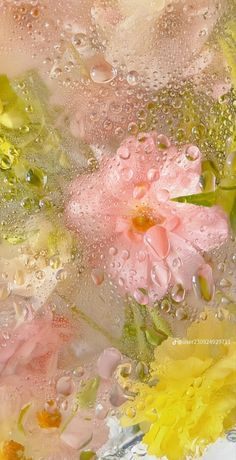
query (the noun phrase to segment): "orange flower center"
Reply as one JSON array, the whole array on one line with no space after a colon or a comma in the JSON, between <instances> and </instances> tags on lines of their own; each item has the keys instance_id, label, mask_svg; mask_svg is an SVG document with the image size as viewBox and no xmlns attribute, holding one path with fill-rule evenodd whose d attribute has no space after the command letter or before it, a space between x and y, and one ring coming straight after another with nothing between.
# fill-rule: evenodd
<instances>
[{"instance_id":1,"label":"orange flower center","mask_svg":"<svg viewBox=\"0 0 236 460\"><path fill-rule=\"evenodd\" d=\"M133 217L132 218L132 224L133 230L139 233L143 233L147 232L150 228L159 223L161 223L162 219L154 217L153 214L152 209L144 206L139 208L137 214Z\"/></svg>"},{"instance_id":2,"label":"orange flower center","mask_svg":"<svg viewBox=\"0 0 236 460\"><path fill-rule=\"evenodd\" d=\"M1 460L24 460L24 453L25 449L24 446L19 443L18 443L13 440L9 440L11 441L5 441L2 447L0 457Z\"/></svg>"},{"instance_id":3,"label":"orange flower center","mask_svg":"<svg viewBox=\"0 0 236 460\"><path fill-rule=\"evenodd\" d=\"M60 426L61 422L61 415L60 411L56 408L54 410L53 406L54 404L53 400L48 402L49 409L47 410L45 409L37 413L37 417L38 425L42 428L46 429L47 428L57 428Z\"/></svg>"}]
</instances>

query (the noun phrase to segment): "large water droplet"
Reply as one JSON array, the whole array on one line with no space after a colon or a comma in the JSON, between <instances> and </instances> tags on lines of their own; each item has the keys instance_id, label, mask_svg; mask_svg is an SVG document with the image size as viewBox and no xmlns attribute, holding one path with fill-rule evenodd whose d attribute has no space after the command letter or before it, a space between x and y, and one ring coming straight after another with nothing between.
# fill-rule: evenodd
<instances>
[{"instance_id":1,"label":"large water droplet","mask_svg":"<svg viewBox=\"0 0 236 460\"><path fill-rule=\"evenodd\" d=\"M135 289L134 296L135 300L141 305L147 305L149 301L148 295L144 292L141 291L143 290L138 289L136 291Z\"/></svg>"},{"instance_id":2,"label":"large water droplet","mask_svg":"<svg viewBox=\"0 0 236 460\"><path fill-rule=\"evenodd\" d=\"M198 298L201 298L208 302L211 300L214 294L215 289L212 272L212 268L207 264L205 264L201 266L196 275L193 276L193 288L195 293Z\"/></svg>"},{"instance_id":3,"label":"large water droplet","mask_svg":"<svg viewBox=\"0 0 236 460\"><path fill-rule=\"evenodd\" d=\"M190 161L196 161L200 156L200 151L198 147L193 145L191 145L187 147L185 154L186 158Z\"/></svg>"},{"instance_id":4,"label":"large water droplet","mask_svg":"<svg viewBox=\"0 0 236 460\"><path fill-rule=\"evenodd\" d=\"M101 285L103 283L104 279L104 272L102 270L98 269L93 269L91 272L91 277L95 285Z\"/></svg>"},{"instance_id":5,"label":"large water droplet","mask_svg":"<svg viewBox=\"0 0 236 460\"><path fill-rule=\"evenodd\" d=\"M117 72L115 68L105 61L102 62L93 66L90 71L90 75L92 80L96 83L101 83L103 84L111 82L116 76Z\"/></svg>"},{"instance_id":6,"label":"large water droplet","mask_svg":"<svg viewBox=\"0 0 236 460\"><path fill-rule=\"evenodd\" d=\"M172 299L176 302L179 303L183 301L185 297L185 290L182 284L178 283L177 285L176 283L172 289L171 294Z\"/></svg>"},{"instance_id":7,"label":"large water droplet","mask_svg":"<svg viewBox=\"0 0 236 460\"><path fill-rule=\"evenodd\" d=\"M57 381L56 388L57 393L65 396L69 396L72 393L74 389L74 384L70 376L65 376L63 377L62 377Z\"/></svg>"},{"instance_id":8,"label":"large water droplet","mask_svg":"<svg viewBox=\"0 0 236 460\"><path fill-rule=\"evenodd\" d=\"M138 74L137 72L133 70L134 71L130 71L127 75L127 81L130 86L134 86L137 85L139 78Z\"/></svg>"}]
</instances>

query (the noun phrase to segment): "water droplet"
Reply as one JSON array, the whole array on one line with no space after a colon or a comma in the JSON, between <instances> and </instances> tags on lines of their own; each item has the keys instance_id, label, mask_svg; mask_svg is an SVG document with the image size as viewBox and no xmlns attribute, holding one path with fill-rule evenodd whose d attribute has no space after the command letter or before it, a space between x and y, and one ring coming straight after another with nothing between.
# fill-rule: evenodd
<instances>
[{"instance_id":1,"label":"water droplet","mask_svg":"<svg viewBox=\"0 0 236 460\"><path fill-rule=\"evenodd\" d=\"M121 256L124 260L128 260L130 256L130 252L127 250L123 250Z\"/></svg>"},{"instance_id":2,"label":"water droplet","mask_svg":"<svg viewBox=\"0 0 236 460\"><path fill-rule=\"evenodd\" d=\"M109 255L113 256L117 254L118 252L117 248L115 247L110 247L109 250Z\"/></svg>"},{"instance_id":3,"label":"water droplet","mask_svg":"<svg viewBox=\"0 0 236 460\"><path fill-rule=\"evenodd\" d=\"M193 276L193 288L196 296L201 299L201 298L208 302L211 300L214 294L215 289L213 277L212 272L212 268L207 264L203 264L198 271L196 275Z\"/></svg>"},{"instance_id":4,"label":"water droplet","mask_svg":"<svg viewBox=\"0 0 236 460\"><path fill-rule=\"evenodd\" d=\"M125 146L121 146L117 151L117 155L118 154L120 158L125 160L130 158L130 153L129 149Z\"/></svg>"},{"instance_id":5,"label":"water droplet","mask_svg":"<svg viewBox=\"0 0 236 460\"><path fill-rule=\"evenodd\" d=\"M50 72L50 78L55 79L59 77L62 73L62 69L58 67L54 66L53 66Z\"/></svg>"},{"instance_id":6,"label":"water droplet","mask_svg":"<svg viewBox=\"0 0 236 460\"><path fill-rule=\"evenodd\" d=\"M174 259L173 260L172 264L173 268L176 268L174 269L179 268L182 266L182 262L180 258L179 257L177 257Z\"/></svg>"},{"instance_id":7,"label":"water droplet","mask_svg":"<svg viewBox=\"0 0 236 460\"><path fill-rule=\"evenodd\" d=\"M147 450L145 446L141 444L140 444L133 446L131 450L134 455L140 457L146 456L147 454Z\"/></svg>"},{"instance_id":8,"label":"water droplet","mask_svg":"<svg viewBox=\"0 0 236 460\"><path fill-rule=\"evenodd\" d=\"M22 270L18 270L15 272L14 279L14 283L17 285L23 285L25 282L25 272Z\"/></svg>"},{"instance_id":9,"label":"water droplet","mask_svg":"<svg viewBox=\"0 0 236 460\"><path fill-rule=\"evenodd\" d=\"M130 71L127 75L127 81L130 86L134 86L138 84L139 78L139 76L137 72L133 70L134 71Z\"/></svg>"},{"instance_id":10,"label":"water droplet","mask_svg":"<svg viewBox=\"0 0 236 460\"><path fill-rule=\"evenodd\" d=\"M101 285L103 283L104 279L104 272L102 270L98 269L93 269L91 272L91 276L93 281L95 285Z\"/></svg>"},{"instance_id":11,"label":"water droplet","mask_svg":"<svg viewBox=\"0 0 236 460\"><path fill-rule=\"evenodd\" d=\"M219 263L217 267L219 271L223 273L225 271L225 267L226 268L224 263L222 262L220 263Z\"/></svg>"},{"instance_id":12,"label":"water droplet","mask_svg":"<svg viewBox=\"0 0 236 460\"><path fill-rule=\"evenodd\" d=\"M232 173L236 173L236 151L232 152L227 156L226 162L226 166L230 171Z\"/></svg>"},{"instance_id":13,"label":"water droplet","mask_svg":"<svg viewBox=\"0 0 236 460\"><path fill-rule=\"evenodd\" d=\"M69 405L67 400L64 400L61 404L61 410L63 411L67 411L68 407L68 405Z\"/></svg>"},{"instance_id":14,"label":"water droplet","mask_svg":"<svg viewBox=\"0 0 236 460\"><path fill-rule=\"evenodd\" d=\"M26 176L26 181L31 185L38 187L45 187L47 183L47 176L44 172L44 171L39 168L31 168L27 171Z\"/></svg>"},{"instance_id":15,"label":"water droplet","mask_svg":"<svg viewBox=\"0 0 236 460\"><path fill-rule=\"evenodd\" d=\"M142 199L146 194L149 188L148 184L144 183L143 183L135 186L133 192L133 198L136 199Z\"/></svg>"},{"instance_id":16,"label":"water droplet","mask_svg":"<svg viewBox=\"0 0 236 460\"><path fill-rule=\"evenodd\" d=\"M92 80L96 83L101 83L105 84L110 82L116 77L117 73L116 69L111 66L110 64L105 61L102 62L92 67L90 71L90 75Z\"/></svg>"},{"instance_id":17,"label":"water droplet","mask_svg":"<svg viewBox=\"0 0 236 460\"><path fill-rule=\"evenodd\" d=\"M127 182L128 182L132 179L133 175L133 170L130 168L123 168L121 171L121 177Z\"/></svg>"},{"instance_id":18,"label":"water droplet","mask_svg":"<svg viewBox=\"0 0 236 460\"><path fill-rule=\"evenodd\" d=\"M193 145L191 145L187 147L185 154L186 158L190 161L196 161L200 156L200 151L198 147Z\"/></svg>"},{"instance_id":19,"label":"water droplet","mask_svg":"<svg viewBox=\"0 0 236 460\"><path fill-rule=\"evenodd\" d=\"M148 182L153 182L158 180L159 178L159 173L157 169L153 168L152 168L148 170L147 175L147 179L150 181Z\"/></svg>"},{"instance_id":20,"label":"water droplet","mask_svg":"<svg viewBox=\"0 0 236 460\"><path fill-rule=\"evenodd\" d=\"M59 281L65 281L67 278L68 274L66 270L62 269L60 270L59 270L56 276L56 279Z\"/></svg>"},{"instance_id":21,"label":"water droplet","mask_svg":"<svg viewBox=\"0 0 236 460\"><path fill-rule=\"evenodd\" d=\"M141 262L145 261L146 257L146 253L143 251L139 251L138 254L138 258L139 262Z\"/></svg>"},{"instance_id":22,"label":"water droplet","mask_svg":"<svg viewBox=\"0 0 236 460\"><path fill-rule=\"evenodd\" d=\"M134 408L130 407L125 411L127 412L125 412L127 417L132 418L134 418L136 414L136 412Z\"/></svg>"},{"instance_id":23,"label":"water droplet","mask_svg":"<svg viewBox=\"0 0 236 460\"><path fill-rule=\"evenodd\" d=\"M162 311L166 313L169 313L171 309L171 304L169 300L167 299L163 299L160 306Z\"/></svg>"},{"instance_id":24,"label":"water droplet","mask_svg":"<svg viewBox=\"0 0 236 460\"><path fill-rule=\"evenodd\" d=\"M179 303L183 301L185 297L185 290L182 284L178 283L177 285L176 283L172 289L171 294L172 299L177 303Z\"/></svg>"},{"instance_id":25,"label":"water droplet","mask_svg":"<svg viewBox=\"0 0 236 460\"><path fill-rule=\"evenodd\" d=\"M137 124L134 122L130 122L128 125L128 133L131 135L136 136L138 132L139 129Z\"/></svg>"},{"instance_id":26,"label":"water droplet","mask_svg":"<svg viewBox=\"0 0 236 460\"><path fill-rule=\"evenodd\" d=\"M158 201L161 202L166 202L168 201L170 196L169 191L164 189L161 189L157 191L156 196Z\"/></svg>"},{"instance_id":27,"label":"water droplet","mask_svg":"<svg viewBox=\"0 0 236 460\"><path fill-rule=\"evenodd\" d=\"M224 319L224 312L220 309L218 309L215 315L216 319L220 320L218 321L223 321Z\"/></svg>"},{"instance_id":28,"label":"water droplet","mask_svg":"<svg viewBox=\"0 0 236 460\"><path fill-rule=\"evenodd\" d=\"M73 392L74 388L74 384L71 378L72 377L66 376L65 377L61 377L57 382L56 386L56 390L58 394L61 394L65 396L69 396Z\"/></svg>"},{"instance_id":29,"label":"water droplet","mask_svg":"<svg viewBox=\"0 0 236 460\"><path fill-rule=\"evenodd\" d=\"M45 276L44 271L40 270L38 270L37 272L36 270L35 276L38 280L42 280Z\"/></svg>"},{"instance_id":30,"label":"water droplet","mask_svg":"<svg viewBox=\"0 0 236 460\"><path fill-rule=\"evenodd\" d=\"M54 256L52 256L49 261L50 267L54 269L58 269L60 267L61 263L60 257L56 255Z\"/></svg>"},{"instance_id":31,"label":"water droplet","mask_svg":"<svg viewBox=\"0 0 236 460\"><path fill-rule=\"evenodd\" d=\"M226 435L228 441L236 443L236 429L232 430L227 433L227 437Z\"/></svg>"},{"instance_id":32,"label":"water droplet","mask_svg":"<svg viewBox=\"0 0 236 460\"><path fill-rule=\"evenodd\" d=\"M76 49L80 50L82 48L86 48L84 47L88 46L88 38L86 34L82 33L76 33L72 38L72 43L75 47Z\"/></svg>"},{"instance_id":33,"label":"water droplet","mask_svg":"<svg viewBox=\"0 0 236 460\"><path fill-rule=\"evenodd\" d=\"M204 321L206 320L208 316L207 314L208 313L204 311L200 313L199 318Z\"/></svg>"},{"instance_id":34,"label":"water droplet","mask_svg":"<svg viewBox=\"0 0 236 460\"><path fill-rule=\"evenodd\" d=\"M7 283L0 283L0 299L1 301L6 300L9 296L11 292L11 289L9 284Z\"/></svg>"},{"instance_id":35,"label":"water droplet","mask_svg":"<svg viewBox=\"0 0 236 460\"><path fill-rule=\"evenodd\" d=\"M231 281L225 278L223 278L222 280L221 278L220 285L221 287L226 288L230 288L232 284Z\"/></svg>"},{"instance_id":36,"label":"water droplet","mask_svg":"<svg viewBox=\"0 0 236 460\"><path fill-rule=\"evenodd\" d=\"M13 163L14 159L6 155L1 155L0 158L0 169L5 170L11 169L11 167Z\"/></svg>"},{"instance_id":37,"label":"water droplet","mask_svg":"<svg viewBox=\"0 0 236 460\"><path fill-rule=\"evenodd\" d=\"M151 278L154 284L161 288L163 284L165 285L169 283L170 277L171 275L167 266L159 265L160 264L156 264L152 267L151 272Z\"/></svg>"},{"instance_id":38,"label":"water droplet","mask_svg":"<svg viewBox=\"0 0 236 460\"><path fill-rule=\"evenodd\" d=\"M170 140L167 138L168 137L162 134L161 134L157 136L157 145L158 149L163 150L164 150L168 149L171 145Z\"/></svg>"},{"instance_id":39,"label":"water droplet","mask_svg":"<svg viewBox=\"0 0 236 460\"><path fill-rule=\"evenodd\" d=\"M140 290L141 289L137 289L136 291L135 289L134 296L135 300L141 305L147 305L149 301L148 295Z\"/></svg>"},{"instance_id":40,"label":"water droplet","mask_svg":"<svg viewBox=\"0 0 236 460\"><path fill-rule=\"evenodd\" d=\"M135 372L138 378L138 379L143 380L148 374L149 370L147 364L143 362L139 362L136 367Z\"/></svg>"},{"instance_id":41,"label":"water droplet","mask_svg":"<svg viewBox=\"0 0 236 460\"><path fill-rule=\"evenodd\" d=\"M179 320L183 320L187 319L187 313L185 309L181 307L182 308L179 308L177 309L175 314L177 319Z\"/></svg>"},{"instance_id":42,"label":"water droplet","mask_svg":"<svg viewBox=\"0 0 236 460\"><path fill-rule=\"evenodd\" d=\"M108 413L108 408L107 408L101 404L99 402L95 408L95 413L96 417L100 420L104 420L106 417Z\"/></svg>"}]
</instances>

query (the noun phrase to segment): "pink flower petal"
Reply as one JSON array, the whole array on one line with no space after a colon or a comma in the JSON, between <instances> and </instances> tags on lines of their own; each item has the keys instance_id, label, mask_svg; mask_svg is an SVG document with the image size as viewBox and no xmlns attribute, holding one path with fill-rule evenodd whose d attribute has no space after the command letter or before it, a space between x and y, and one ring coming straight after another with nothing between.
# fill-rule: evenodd
<instances>
[{"instance_id":1,"label":"pink flower petal","mask_svg":"<svg viewBox=\"0 0 236 460\"><path fill-rule=\"evenodd\" d=\"M146 245L148 249L151 254L156 255L162 259L166 258L167 257L170 250L170 244L167 231L164 227L156 225L156 226L151 227L146 233L144 238L144 242Z\"/></svg>"},{"instance_id":2,"label":"pink flower petal","mask_svg":"<svg viewBox=\"0 0 236 460\"><path fill-rule=\"evenodd\" d=\"M174 233L170 233L169 235L171 247L171 250L167 258L167 262L170 270L172 274L173 283L180 283L186 289L192 289L192 278L197 272L200 266L204 263L204 259L192 245Z\"/></svg>"},{"instance_id":3,"label":"pink flower petal","mask_svg":"<svg viewBox=\"0 0 236 460\"><path fill-rule=\"evenodd\" d=\"M98 373L100 377L104 379L108 379L111 378L116 368L121 361L122 357L121 353L117 349L113 348L106 348L102 353L98 359L97 365L98 369Z\"/></svg>"},{"instance_id":4,"label":"pink flower petal","mask_svg":"<svg viewBox=\"0 0 236 460\"><path fill-rule=\"evenodd\" d=\"M176 232L182 237L192 243L194 247L195 247L202 251L208 251L219 246L224 243L228 236L228 220L226 215L218 206L213 206L212 208L196 206L187 204L183 204L179 209L178 215L180 219L181 223Z\"/></svg>"}]
</instances>

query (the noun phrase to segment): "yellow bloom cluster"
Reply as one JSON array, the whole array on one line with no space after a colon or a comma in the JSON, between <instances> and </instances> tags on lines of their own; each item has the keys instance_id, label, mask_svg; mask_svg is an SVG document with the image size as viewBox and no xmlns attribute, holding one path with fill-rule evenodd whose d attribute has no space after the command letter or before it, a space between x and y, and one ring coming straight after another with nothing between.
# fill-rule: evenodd
<instances>
[{"instance_id":1,"label":"yellow bloom cluster","mask_svg":"<svg viewBox=\"0 0 236 460\"><path fill-rule=\"evenodd\" d=\"M146 382L128 382L129 389L135 393L135 399L123 405L121 423L125 426L139 424L145 433L144 443L148 445L148 453L160 457L165 456L170 460L183 460L187 458L201 456L208 445L216 440L236 424L236 325L225 319L221 321L209 314L206 320L191 325L187 333L187 338L181 341L169 338L155 351L155 360L151 366L151 372Z\"/></svg>"}]
</instances>

